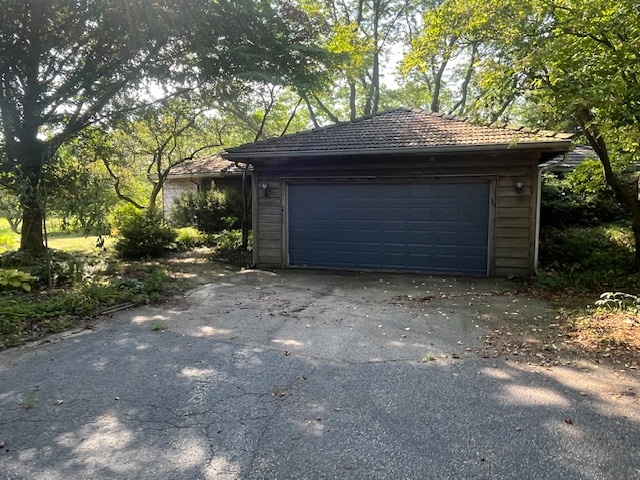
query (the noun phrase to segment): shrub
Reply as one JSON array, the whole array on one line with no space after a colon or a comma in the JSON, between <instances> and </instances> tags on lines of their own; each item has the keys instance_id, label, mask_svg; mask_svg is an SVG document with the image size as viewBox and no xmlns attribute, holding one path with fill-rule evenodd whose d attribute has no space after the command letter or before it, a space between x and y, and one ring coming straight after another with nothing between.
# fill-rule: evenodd
<instances>
[{"instance_id":1,"label":"shrub","mask_svg":"<svg viewBox=\"0 0 640 480\"><path fill-rule=\"evenodd\" d=\"M243 211L242 195L235 189L214 189L204 192L186 192L176 202L171 212L171 220L179 226L192 226L205 233L218 233L226 229L235 229L240 227Z\"/></svg>"},{"instance_id":2,"label":"shrub","mask_svg":"<svg viewBox=\"0 0 640 480\"><path fill-rule=\"evenodd\" d=\"M168 286L169 276L168 272L166 270L158 268L153 271L144 278L144 285L145 291L150 301L159 301L164 293L166 292Z\"/></svg>"},{"instance_id":3,"label":"shrub","mask_svg":"<svg viewBox=\"0 0 640 480\"><path fill-rule=\"evenodd\" d=\"M182 228L176 229L177 234L176 245L178 249L184 251L207 245L209 239L207 236L193 227L186 227Z\"/></svg>"},{"instance_id":4,"label":"shrub","mask_svg":"<svg viewBox=\"0 0 640 480\"><path fill-rule=\"evenodd\" d=\"M49 249L48 253L35 257L23 251L10 251L0 255L0 268L19 268L30 273L36 279L35 286L45 286L49 284L48 280L50 274L52 286L59 286L72 283L76 283L84 279L87 275L87 265L84 257L71 253L53 249Z\"/></svg>"},{"instance_id":5,"label":"shrub","mask_svg":"<svg viewBox=\"0 0 640 480\"><path fill-rule=\"evenodd\" d=\"M145 212L130 216L119 220L119 237L115 244L115 248L120 257L128 259L137 259L147 257L156 257L160 256L166 252L176 240L177 236L176 232L170 227L164 223L160 214L155 212Z\"/></svg>"},{"instance_id":6,"label":"shrub","mask_svg":"<svg viewBox=\"0 0 640 480\"><path fill-rule=\"evenodd\" d=\"M236 264L245 267L251 265L252 261L252 234L249 235L249 244L247 250L242 249L242 230L226 230L214 236L215 248L212 257L218 259Z\"/></svg>"},{"instance_id":7,"label":"shrub","mask_svg":"<svg viewBox=\"0 0 640 480\"><path fill-rule=\"evenodd\" d=\"M575 226L595 226L605 223L629 219L629 214L616 198L613 192L605 185L597 187L578 179L583 179L571 173L562 179L550 174L545 175L543 179L541 205L541 225L559 228Z\"/></svg>"},{"instance_id":8,"label":"shrub","mask_svg":"<svg viewBox=\"0 0 640 480\"><path fill-rule=\"evenodd\" d=\"M141 215L144 212L128 202L122 202L112 209L108 217L108 221L111 228L111 233L114 237L120 234L120 229L125 225L133 221L137 217Z\"/></svg>"},{"instance_id":9,"label":"shrub","mask_svg":"<svg viewBox=\"0 0 640 480\"><path fill-rule=\"evenodd\" d=\"M537 281L540 286L553 288L562 287L571 287L592 290L600 290L612 288L621 289L628 287L634 287L640 284L640 274L632 272L634 256L634 241L632 231L627 225L612 224L605 226L586 228L570 228L564 229L546 228L541 231L540 254L540 263L541 269Z\"/></svg>"}]
</instances>

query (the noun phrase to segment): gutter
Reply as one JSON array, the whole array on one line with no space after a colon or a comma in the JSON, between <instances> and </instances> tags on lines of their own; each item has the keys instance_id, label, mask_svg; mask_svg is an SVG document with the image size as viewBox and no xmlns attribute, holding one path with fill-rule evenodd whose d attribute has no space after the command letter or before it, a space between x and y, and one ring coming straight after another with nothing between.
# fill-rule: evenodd
<instances>
[{"instance_id":1,"label":"gutter","mask_svg":"<svg viewBox=\"0 0 640 480\"><path fill-rule=\"evenodd\" d=\"M540 224L541 202L542 179L542 175L553 168L563 165L568 159L568 152L564 152L562 161L553 164L538 168L537 196L536 207L536 221L535 232L534 255L534 273L538 276L539 268L539 255L540 233Z\"/></svg>"},{"instance_id":2,"label":"gutter","mask_svg":"<svg viewBox=\"0 0 640 480\"><path fill-rule=\"evenodd\" d=\"M321 157L367 155L375 154L380 155L411 154L426 153L424 154L450 153L471 151L476 152L483 151L514 150L534 149L539 150L556 150L558 146L565 147L571 144L571 140L563 139L556 141L524 142L511 145L506 143L474 145L451 145L427 147L379 148L368 148L347 150L343 149L296 151L282 151L247 153L228 151L220 153L223 158L236 162L245 162L251 159L268 159L294 157Z\"/></svg>"}]
</instances>

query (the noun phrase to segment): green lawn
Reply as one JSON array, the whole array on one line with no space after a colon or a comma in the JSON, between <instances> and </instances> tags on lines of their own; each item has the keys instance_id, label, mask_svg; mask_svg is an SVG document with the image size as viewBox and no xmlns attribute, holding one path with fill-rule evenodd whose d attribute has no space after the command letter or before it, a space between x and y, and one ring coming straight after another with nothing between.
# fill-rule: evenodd
<instances>
[{"instance_id":1,"label":"green lawn","mask_svg":"<svg viewBox=\"0 0 640 480\"><path fill-rule=\"evenodd\" d=\"M48 243L50 248L67 251L82 252L89 254L93 254L99 251L96 246L98 236L86 236L82 234L60 232L55 231L48 234ZM6 219L0 217L0 251L19 248L19 235L12 232ZM114 239L108 236L105 240L105 246L109 251L113 247Z\"/></svg>"}]
</instances>

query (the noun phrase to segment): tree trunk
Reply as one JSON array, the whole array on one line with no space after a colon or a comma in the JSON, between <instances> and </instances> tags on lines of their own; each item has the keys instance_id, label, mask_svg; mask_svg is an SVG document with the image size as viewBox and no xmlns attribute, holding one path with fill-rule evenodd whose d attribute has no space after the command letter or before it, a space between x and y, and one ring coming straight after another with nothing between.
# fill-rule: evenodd
<instances>
[{"instance_id":1,"label":"tree trunk","mask_svg":"<svg viewBox=\"0 0 640 480\"><path fill-rule=\"evenodd\" d=\"M432 101L429 109L433 112L440 112L440 94L442 83L442 78L444 74L448 62L447 60L443 60L439 67L434 79L434 88Z\"/></svg>"},{"instance_id":2,"label":"tree trunk","mask_svg":"<svg viewBox=\"0 0 640 480\"><path fill-rule=\"evenodd\" d=\"M350 119L353 123L357 117L356 94L356 86L355 81L349 81L349 103Z\"/></svg>"},{"instance_id":3,"label":"tree trunk","mask_svg":"<svg viewBox=\"0 0 640 480\"><path fill-rule=\"evenodd\" d=\"M43 180L41 176L42 171L39 165L31 168L23 174L22 187L20 195L20 199L22 207L22 227L20 243L20 250L25 252L33 256L40 256L45 253L43 223L44 217L44 204L42 196L43 188Z\"/></svg>"},{"instance_id":4,"label":"tree trunk","mask_svg":"<svg viewBox=\"0 0 640 480\"><path fill-rule=\"evenodd\" d=\"M381 8L380 1L376 0L374 3L374 23L373 28L374 50L371 85L371 90L370 97L372 101L371 113L376 114L378 111L380 96L380 65L379 67L380 58L379 31L378 33L379 25L379 18L381 14Z\"/></svg>"},{"instance_id":5,"label":"tree trunk","mask_svg":"<svg viewBox=\"0 0 640 480\"><path fill-rule=\"evenodd\" d=\"M473 73L476 60L476 56L478 51L478 46L477 42L472 42L472 50L469 63L465 77L461 87L461 97L457 104L451 109L450 114L454 114L457 109L459 109L459 115L462 116L465 112L469 85L472 78Z\"/></svg>"},{"instance_id":6,"label":"tree trunk","mask_svg":"<svg viewBox=\"0 0 640 480\"><path fill-rule=\"evenodd\" d=\"M149 203L147 207L147 211L151 216L157 212L157 203L158 197L162 189L163 181L160 181L153 184L153 187L149 199Z\"/></svg>"},{"instance_id":7,"label":"tree trunk","mask_svg":"<svg viewBox=\"0 0 640 480\"><path fill-rule=\"evenodd\" d=\"M629 191L615 173L612 168L606 144L590 110L585 109L576 114L576 119L587 139L599 158L602 164L604 175L608 185L612 188L620 200L624 203L631 213L633 221L632 226L635 242L635 257L633 267L635 271L640 271L640 204L637 199L636 195Z\"/></svg>"}]
</instances>

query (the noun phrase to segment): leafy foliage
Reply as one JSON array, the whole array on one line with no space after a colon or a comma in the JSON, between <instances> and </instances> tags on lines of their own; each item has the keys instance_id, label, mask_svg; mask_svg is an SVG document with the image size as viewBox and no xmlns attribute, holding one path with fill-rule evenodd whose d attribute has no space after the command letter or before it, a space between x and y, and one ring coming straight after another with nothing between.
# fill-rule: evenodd
<instances>
[{"instance_id":1,"label":"leafy foliage","mask_svg":"<svg viewBox=\"0 0 640 480\"><path fill-rule=\"evenodd\" d=\"M633 235L628 226L617 224L597 227L546 228L541 231L540 256L541 269L537 281L540 286L547 288L575 288L583 290L595 290L640 288L640 274L632 272L631 267L633 256Z\"/></svg>"},{"instance_id":2,"label":"leafy foliage","mask_svg":"<svg viewBox=\"0 0 640 480\"><path fill-rule=\"evenodd\" d=\"M21 222L21 212L18 195L4 188L0 187L0 216L4 217L8 222L12 231L17 234Z\"/></svg>"},{"instance_id":3,"label":"leafy foliage","mask_svg":"<svg viewBox=\"0 0 640 480\"><path fill-rule=\"evenodd\" d=\"M247 250L242 249L242 230L225 230L214 236L215 249L211 256L211 258L228 262L245 267L251 266L253 260L251 254L252 246L252 236L249 237L249 246Z\"/></svg>"},{"instance_id":4,"label":"leafy foliage","mask_svg":"<svg viewBox=\"0 0 640 480\"><path fill-rule=\"evenodd\" d=\"M51 285L55 287L72 284L83 279L87 276L87 270L88 266L85 260L82 256L71 253L53 249L49 249L45 254L35 256L25 251L9 251L0 255L0 268L16 268L26 271L35 278L34 286L40 287L49 285L49 279L51 279Z\"/></svg>"},{"instance_id":5,"label":"leafy foliage","mask_svg":"<svg viewBox=\"0 0 640 480\"><path fill-rule=\"evenodd\" d=\"M159 79L165 96L206 83L218 86L241 77L264 83L313 85L322 71L323 50L315 42L316 29L311 18L293 3L281 2L182 0L118 2L107 0L45 0L37 2L5 1L0 19L0 124L1 130L0 173L10 173L16 183L21 185L20 198L23 214L21 248L36 254L44 251L43 221L47 192L55 189L57 174L56 155L60 148L91 126L127 116L154 96L153 88Z\"/></svg>"},{"instance_id":6,"label":"leafy foliage","mask_svg":"<svg viewBox=\"0 0 640 480\"><path fill-rule=\"evenodd\" d=\"M148 273L144 282L131 278L103 280L84 280L67 289L44 294L13 293L0 297L0 348L13 345L51 333L62 331L85 319L94 315L102 309L125 303L137 304L148 300L153 301L159 300L165 291L168 277L163 269L155 269Z\"/></svg>"},{"instance_id":7,"label":"leafy foliage","mask_svg":"<svg viewBox=\"0 0 640 480\"><path fill-rule=\"evenodd\" d=\"M105 234L109 233L108 212L118 203L118 199L110 183L110 179L104 166L97 160L99 149L96 144L101 135L97 129L90 128L83 131L79 137L69 141L61 147L50 169L50 176L49 183L56 187L48 191L47 204L49 216L61 219L61 230L66 231L77 231L87 234Z\"/></svg>"},{"instance_id":8,"label":"leafy foliage","mask_svg":"<svg viewBox=\"0 0 640 480\"><path fill-rule=\"evenodd\" d=\"M11 234L0 234L0 253L4 252L4 251L13 249L15 246L15 236Z\"/></svg>"},{"instance_id":9,"label":"leafy foliage","mask_svg":"<svg viewBox=\"0 0 640 480\"><path fill-rule=\"evenodd\" d=\"M209 237L193 227L176 228L177 235L176 244L178 250L190 250L194 248L207 245Z\"/></svg>"},{"instance_id":10,"label":"leafy foliage","mask_svg":"<svg viewBox=\"0 0 640 480\"><path fill-rule=\"evenodd\" d=\"M153 209L157 207L157 201L167 177L174 168L215 152L214 148L222 144L222 127L216 117L204 115L211 107L209 98L204 94L185 94L156 103L118 120L99 146L99 156L110 177L108 182L112 184L119 199L130 203L140 209L146 208ZM132 194L131 188L139 178L148 186L147 198L141 199Z\"/></svg>"},{"instance_id":11,"label":"leafy foliage","mask_svg":"<svg viewBox=\"0 0 640 480\"><path fill-rule=\"evenodd\" d=\"M165 224L160 214L156 212L147 211L133 216L121 221L119 231L119 237L115 245L115 249L122 258L131 259L137 259L147 257L157 257L162 255L168 251L177 237L176 233L172 228Z\"/></svg>"},{"instance_id":12,"label":"leafy foliage","mask_svg":"<svg viewBox=\"0 0 640 480\"><path fill-rule=\"evenodd\" d=\"M597 306L605 308L612 311L624 312L628 312L636 314L640 314L640 296L622 292L606 292L601 294L600 298L596 303Z\"/></svg>"},{"instance_id":13,"label":"leafy foliage","mask_svg":"<svg viewBox=\"0 0 640 480\"><path fill-rule=\"evenodd\" d=\"M541 225L560 228L564 227L579 226L593 227L606 223L629 219L629 214L616 199L612 192L604 182L594 185L593 177L587 177L583 183L582 177L570 173L563 178L559 178L552 174L546 174L543 178L541 209Z\"/></svg>"},{"instance_id":14,"label":"leafy foliage","mask_svg":"<svg viewBox=\"0 0 640 480\"><path fill-rule=\"evenodd\" d=\"M242 195L236 189L220 189L214 188L208 191L195 193L186 191L175 203L171 213L171 220L179 226L192 226L205 233L218 233L226 229L239 228L243 213Z\"/></svg>"},{"instance_id":15,"label":"leafy foliage","mask_svg":"<svg viewBox=\"0 0 640 480\"><path fill-rule=\"evenodd\" d=\"M35 277L28 273L15 269L0 269L0 290L20 289L21 288L26 291L31 291L31 283L35 282Z\"/></svg>"}]
</instances>

